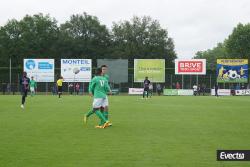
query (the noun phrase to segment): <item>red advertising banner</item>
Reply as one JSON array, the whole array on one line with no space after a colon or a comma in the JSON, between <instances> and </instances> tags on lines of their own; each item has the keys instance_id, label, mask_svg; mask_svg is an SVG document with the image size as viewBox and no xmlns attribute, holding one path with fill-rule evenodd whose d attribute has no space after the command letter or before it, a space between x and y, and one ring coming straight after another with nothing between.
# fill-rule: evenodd
<instances>
[{"instance_id":1,"label":"red advertising banner","mask_svg":"<svg viewBox=\"0 0 250 167\"><path fill-rule=\"evenodd\" d=\"M186 75L184 74L191 75L205 75L206 73L206 60L204 59L192 59L188 60L176 59L175 62L175 74L181 74Z\"/></svg>"}]
</instances>

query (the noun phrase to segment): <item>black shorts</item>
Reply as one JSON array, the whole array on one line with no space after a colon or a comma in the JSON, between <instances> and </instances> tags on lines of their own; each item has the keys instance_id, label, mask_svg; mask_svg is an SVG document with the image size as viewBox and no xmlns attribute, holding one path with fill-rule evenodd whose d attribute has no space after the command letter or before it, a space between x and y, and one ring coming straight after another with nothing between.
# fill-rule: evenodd
<instances>
[{"instance_id":1,"label":"black shorts","mask_svg":"<svg viewBox=\"0 0 250 167\"><path fill-rule=\"evenodd\" d=\"M62 92L62 86L58 86L58 92Z\"/></svg>"},{"instance_id":2,"label":"black shorts","mask_svg":"<svg viewBox=\"0 0 250 167\"><path fill-rule=\"evenodd\" d=\"M145 86L144 91L149 91L149 89L150 88L146 87Z\"/></svg>"},{"instance_id":3,"label":"black shorts","mask_svg":"<svg viewBox=\"0 0 250 167\"><path fill-rule=\"evenodd\" d=\"M21 95L27 97L28 91L29 90L22 90L21 93Z\"/></svg>"}]
</instances>

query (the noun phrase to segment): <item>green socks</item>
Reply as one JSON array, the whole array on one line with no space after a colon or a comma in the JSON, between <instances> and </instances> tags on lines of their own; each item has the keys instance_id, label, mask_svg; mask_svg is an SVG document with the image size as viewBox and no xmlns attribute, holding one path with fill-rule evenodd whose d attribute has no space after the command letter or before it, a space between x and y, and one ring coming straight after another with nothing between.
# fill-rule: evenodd
<instances>
[{"instance_id":1,"label":"green socks","mask_svg":"<svg viewBox=\"0 0 250 167\"><path fill-rule=\"evenodd\" d=\"M101 121L105 123L106 121L107 123L107 120L101 112L102 111L98 110L96 111L95 112L95 113L99 118Z\"/></svg>"},{"instance_id":2,"label":"green socks","mask_svg":"<svg viewBox=\"0 0 250 167\"><path fill-rule=\"evenodd\" d=\"M104 125L104 124L108 119L108 112L107 111L101 112L100 110L96 110L95 112L92 110L90 110L86 115L87 118L91 116L91 115L95 113L101 121L100 122L99 126L100 124L100 126Z\"/></svg>"},{"instance_id":3,"label":"green socks","mask_svg":"<svg viewBox=\"0 0 250 167\"><path fill-rule=\"evenodd\" d=\"M108 112L106 111L104 111L103 114L106 119L107 121L108 119Z\"/></svg>"},{"instance_id":4,"label":"green socks","mask_svg":"<svg viewBox=\"0 0 250 167\"><path fill-rule=\"evenodd\" d=\"M93 110L90 110L86 115L86 117L88 117L92 115L93 114L94 114Z\"/></svg>"},{"instance_id":5,"label":"green socks","mask_svg":"<svg viewBox=\"0 0 250 167\"><path fill-rule=\"evenodd\" d=\"M108 120L108 112L107 111L103 111L102 113L106 120ZM99 125L101 126L106 122L103 121L101 121Z\"/></svg>"}]
</instances>

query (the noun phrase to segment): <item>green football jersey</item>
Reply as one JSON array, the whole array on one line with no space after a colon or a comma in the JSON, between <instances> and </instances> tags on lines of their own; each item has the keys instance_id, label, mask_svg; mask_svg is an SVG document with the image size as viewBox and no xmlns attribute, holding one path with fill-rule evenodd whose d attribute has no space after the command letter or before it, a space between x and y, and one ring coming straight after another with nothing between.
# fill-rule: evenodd
<instances>
[{"instance_id":1,"label":"green football jersey","mask_svg":"<svg viewBox=\"0 0 250 167\"><path fill-rule=\"evenodd\" d=\"M91 81L89 85L89 92L92 92L93 93L95 98L106 98L107 96L107 92L111 91L110 90L110 88L106 79L102 76L95 76Z\"/></svg>"},{"instance_id":2,"label":"green football jersey","mask_svg":"<svg viewBox=\"0 0 250 167\"><path fill-rule=\"evenodd\" d=\"M102 76L107 80L108 83L109 81L109 75L106 74Z\"/></svg>"},{"instance_id":3,"label":"green football jersey","mask_svg":"<svg viewBox=\"0 0 250 167\"><path fill-rule=\"evenodd\" d=\"M36 86L36 81L34 80L30 80L30 84L29 82L30 87L35 88L36 88L37 84Z\"/></svg>"}]
</instances>

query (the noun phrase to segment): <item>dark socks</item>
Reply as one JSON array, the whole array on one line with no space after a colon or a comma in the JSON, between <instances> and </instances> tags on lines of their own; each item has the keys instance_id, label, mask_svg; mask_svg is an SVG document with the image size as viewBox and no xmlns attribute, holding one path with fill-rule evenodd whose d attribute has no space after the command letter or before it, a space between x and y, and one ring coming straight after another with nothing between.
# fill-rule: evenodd
<instances>
[{"instance_id":1,"label":"dark socks","mask_svg":"<svg viewBox=\"0 0 250 167\"><path fill-rule=\"evenodd\" d=\"M26 98L23 94L22 99L22 104L23 106L25 102L25 98Z\"/></svg>"}]
</instances>

